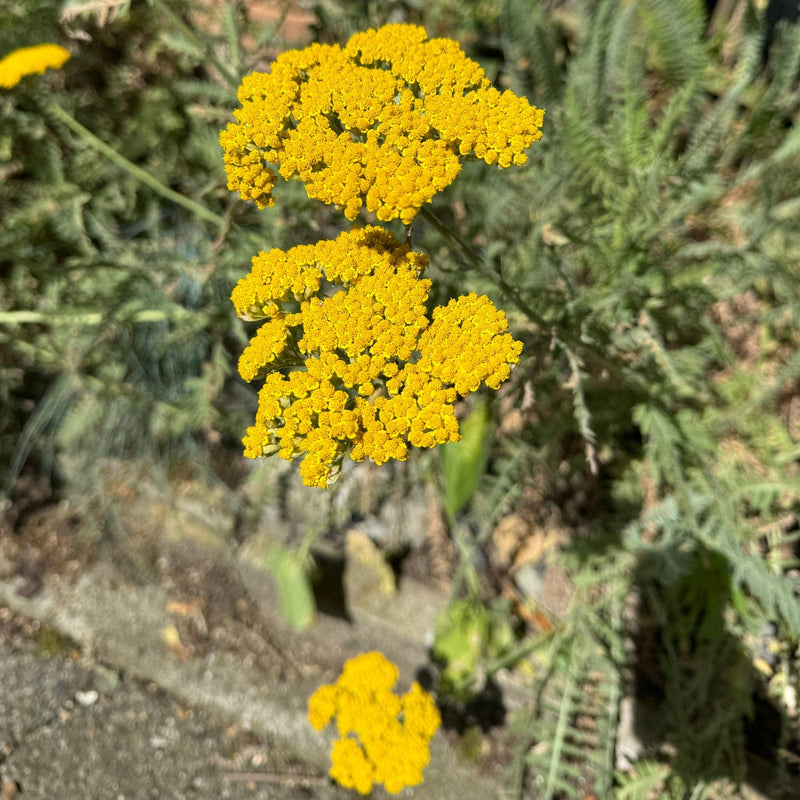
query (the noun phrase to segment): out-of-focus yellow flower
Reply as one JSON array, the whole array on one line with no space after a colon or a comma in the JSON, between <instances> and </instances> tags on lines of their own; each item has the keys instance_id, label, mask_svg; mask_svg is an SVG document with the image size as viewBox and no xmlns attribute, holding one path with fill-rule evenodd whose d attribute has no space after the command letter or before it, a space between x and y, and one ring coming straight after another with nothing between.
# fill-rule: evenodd
<instances>
[{"instance_id":1,"label":"out-of-focus yellow flower","mask_svg":"<svg viewBox=\"0 0 800 800\"><path fill-rule=\"evenodd\" d=\"M255 422L244 437L245 455L252 458L276 453L286 460L303 457L299 472L306 486L331 486L346 454L356 461L370 459L377 463L407 459L409 447L429 447L460 439L454 402L485 384L495 389L510 376L511 367L518 362L522 345L508 333L506 316L485 297L471 293L433 310L430 318L425 307L431 283L421 275L429 260L380 227L369 227L340 234L335 240L260 253L253 259L253 270L234 287L231 300L242 318L266 320L239 359L239 372L247 380L265 378Z\"/></svg>"},{"instance_id":2,"label":"out-of-focus yellow flower","mask_svg":"<svg viewBox=\"0 0 800 800\"><path fill-rule=\"evenodd\" d=\"M33 74L41 74L51 68L58 69L69 59L70 55L69 51L59 45L53 44L42 44L36 46L21 48L13 51L0 60L0 88L10 89L17 85L23 77Z\"/></svg>"},{"instance_id":3,"label":"out-of-focus yellow flower","mask_svg":"<svg viewBox=\"0 0 800 800\"><path fill-rule=\"evenodd\" d=\"M501 92L491 85L479 64L467 58L456 41L442 38L429 39L422 26L395 24L355 34L344 47L316 44L299 51L285 51L273 62L270 73L254 73L244 78L237 94L242 107L234 112L236 119L220 135L229 187L262 208L274 205L275 166L282 178L303 181L309 197L342 207L348 219L353 220L362 208L375 213L381 222L398 218L408 225L423 205L455 179L464 157L475 157L502 167L527 163L525 149L540 138L544 112L510 91Z\"/></svg>"},{"instance_id":4,"label":"out-of-focus yellow flower","mask_svg":"<svg viewBox=\"0 0 800 800\"><path fill-rule=\"evenodd\" d=\"M343 786L367 795L375 784L383 784L389 793L394 794L407 787L422 783L424 769L430 758L430 741L441 723L441 718L432 697L415 682L408 693L400 697L392 691L399 674L397 668L379 652L369 652L347 661L336 684L323 685L310 697L308 705L309 721L316 730L322 730L335 716L340 737L332 746L330 775Z\"/></svg>"}]
</instances>

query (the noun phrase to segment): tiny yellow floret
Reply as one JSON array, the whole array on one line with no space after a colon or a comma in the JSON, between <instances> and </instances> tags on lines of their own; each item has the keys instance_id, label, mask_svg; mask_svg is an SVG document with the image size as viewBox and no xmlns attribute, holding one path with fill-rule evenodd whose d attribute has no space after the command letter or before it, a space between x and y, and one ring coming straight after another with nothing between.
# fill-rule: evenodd
<instances>
[{"instance_id":1,"label":"tiny yellow floret","mask_svg":"<svg viewBox=\"0 0 800 800\"><path fill-rule=\"evenodd\" d=\"M23 77L34 74L42 74L48 69L60 69L70 56L70 52L60 45L52 44L43 44L34 46L15 49L0 60L0 88L10 89L17 85Z\"/></svg>"},{"instance_id":2,"label":"tiny yellow floret","mask_svg":"<svg viewBox=\"0 0 800 800\"><path fill-rule=\"evenodd\" d=\"M430 759L430 741L441 724L441 719L433 697L415 682L408 693L399 697L393 690L399 675L397 667L378 651L362 654L347 661L337 683L320 686L308 701L309 721L316 730L321 730L335 716L340 737L334 741L331 752L331 777L344 787L354 789L364 795L369 794L375 784L383 784L387 792L394 794L423 782L423 771Z\"/></svg>"}]
</instances>

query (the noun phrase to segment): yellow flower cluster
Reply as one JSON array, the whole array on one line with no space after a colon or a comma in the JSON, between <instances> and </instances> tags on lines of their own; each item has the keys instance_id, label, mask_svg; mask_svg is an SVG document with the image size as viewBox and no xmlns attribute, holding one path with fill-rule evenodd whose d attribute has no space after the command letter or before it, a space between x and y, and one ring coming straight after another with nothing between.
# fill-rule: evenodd
<instances>
[{"instance_id":1,"label":"yellow flower cluster","mask_svg":"<svg viewBox=\"0 0 800 800\"><path fill-rule=\"evenodd\" d=\"M300 473L305 485L327 487L336 480L343 456L380 463L407 458L409 446L428 447L460 439L454 405L456 398L477 390L482 383L497 389L518 361L522 346L507 331L507 317L486 298L471 294L434 309L430 318L425 308L431 281L420 277L429 260L380 227L369 227L342 233L335 240L258 254L253 260L253 270L235 286L231 299L242 318L265 320L240 358L239 372L246 381L264 377L256 419L244 438L245 455L252 458L276 453L287 461L303 455Z\"/></svg>"},{"instance_id":2,"label":"yellow flower cluster","mask_svg":"<svg viewBox=\"0 0 800 800\"><path fill-rule=\"evenodd\" d=\"M395 23L354 35L345 47L315 44L303 50L286 51L273 62L270 73L254 73L244 78L237 95L242 107L235 112L237 121L220 134L229 188L262 208L274 205L275 166L283 179L303 181L309 197L342 207L347 218L353 221L363 207L383 222L398 218L408 225L425 202L450 184L460 171L462 157L473 156L501 167L526 164L525 149L540 138L544 112L510 91L501 92L492 86L479 65L466 57L457 42L449 39L428 39L423 27Z\"/></svg>"},{"instance_id":3,"label":"yellow flower cluster","mask_svg":"<svg viewBox=\"0 0 800 800\"><path fill-rule=\"evenodd\" d=\"M430 759L429 743L442 721L432 697L415 682L408 693L399 698L392 690L398 678L398 668L378 652L369 652L347 661L337 683L322 686L309 698L308 709L309 721L316 730L322 730L335 716L339 737L332 746L330 775L343 787L353 789L366 796L376 784L383 784L387 792L394 794L423 782L423 771Z\"/></svg>"},{"instance_id":4,"label":"yellow flower cluster","mask_svg":"<svg viewBox=\"0 0 800 800\"><path fill-rule=\"evenodd\" d=\"M408 458L409 447L430 447L460 439L454 401L485 385L497 389L519 360L521 346L507 331L507 317L484 296L465 295L427 313L430 282L422 276L429 260L378 226L342 233L336 240L260 253L252 260L252 271L233 289L232 300L242 319L264 321L238 362L244 380L263 380L255 422L244 437L245 455L253 458L276 453L284 459L302 458L300 473L305 485L327 487L335 482L344 457L381 463ZM277 176L305 183L308 196L341 207L351 221L365 208L383 222L398 219L409 225L422 206L454 180L465 157L504 167L526 164L525 149L540 138L543 113L524 98L493 88L479 65L467 58L455 40L429 38L422 27L398 23L354 35L344 47L318 44L279 55L268 74L255 72L242 80L235 120L220 135L229 187L262 208L271 206ZM343 743L341 759L353 752L351 744Z\"/></svg>"},{"instance_id":5,"label":"yellow flower cluster","mask_svg":"<svg viewBox=\"0 0 800 800\"><path fill-rule=\"evenodd\" d=\"M57 44L43 44L34 46L16 49L0 60L0 88L10 89L17 85L24 76L35 74L41 74L50 68L58 69L70 58L70 52Z\"/></svg>"}]
</instances>

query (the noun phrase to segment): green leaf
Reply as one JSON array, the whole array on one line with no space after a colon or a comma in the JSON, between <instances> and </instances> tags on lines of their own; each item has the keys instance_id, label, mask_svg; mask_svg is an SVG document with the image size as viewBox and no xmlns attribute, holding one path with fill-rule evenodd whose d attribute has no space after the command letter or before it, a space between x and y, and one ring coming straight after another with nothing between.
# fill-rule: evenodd
<instances>
[{"instance_id":1,"label":"green leaf","mask_svg":"<svg viewBox=\"0 0 800 800\"><path fill-rule=\"evenodd\" d=\"M476 493L479 481L485 471L489 455L492 426L489 404L482 399L461 424L461 440L441 447L440 454L444 488L444 508L449 520L453 520L456 514L468 505Z\"/></svg>"},{"instance_id":2,"label":"green leaf","mask_svg":"<svg viewBox=\"0 0 800 800\"><path fill-rule=\"evenodd\" d=\"M668 765L652 761L643 760L637 763L631 775L617 774L619 785L614 794L615 800L647 800L663 789L664 783L669 775L670 770Z\"/></svg>"},{"instance_id":3,"label":"green leaf","mask_svg":"<svg viewBox=\"0 0 800 800\"><path fill-rule=\"evenodd\" d=\"M455 603L437 620L433 652L436 657L445 663L442 673L442 680L447 689L454 694L468 693L476 674L476 670L481 659L484 643L488 637L489 625L489 614L483 607L468 600L463 600Z\"/></svg>"},{"instance_id":4,"label":"green leaf","mask_svg":"<svg viewBox=\"0 0 800 800\"><path fill-rule=\"evenodd\" d=\"M467 698L480 684L480 667L485 666L485 662L506 655L514 645L515 637L509 621L509 609L503 602L487 605L477 598L465 598L456 601L439 616L436 623L433 650L434 654L443 664L441 676L443 688L456 697Z\"/></svg>"},{"instance_id":5,"label":"green leaf","mask_svg":"<svg viewBox=\"0 0 800 800\"><path fill-rule=\"evenodd\" d=\"M278 584L281 610L290 626L298 631L306 630L315 620L315 601L306 567L300 554L281 545L277 545L269 549L264 556L264 564Z\"/></svg>"}]
</instances>

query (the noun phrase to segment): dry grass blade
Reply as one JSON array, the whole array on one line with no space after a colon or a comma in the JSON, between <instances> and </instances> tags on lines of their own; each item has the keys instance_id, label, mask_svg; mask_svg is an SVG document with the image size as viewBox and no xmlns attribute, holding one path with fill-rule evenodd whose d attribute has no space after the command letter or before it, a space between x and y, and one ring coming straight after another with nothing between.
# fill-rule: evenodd
<instances>
[{"instance_id":1,"label":"dry grass blade","mask_svg":"<svg viewBox=\"0 0 800 800\"><path fill-rule=\"evenodd\" d=\"M130 5L130 0L77 0L77 2L67 2L61 12L60 19L61 23L70 23L79 18L88 16L93 17L100 28L115 20L120 15L125 13Z\"/></svg>"}]
</instances>

